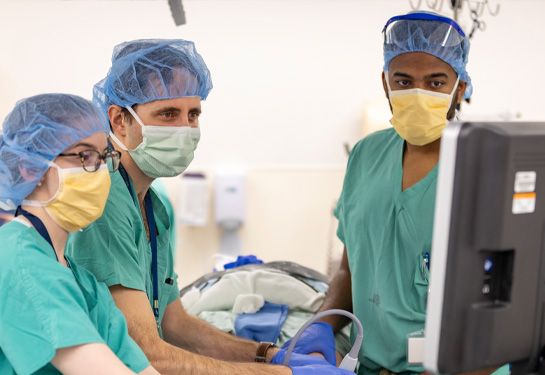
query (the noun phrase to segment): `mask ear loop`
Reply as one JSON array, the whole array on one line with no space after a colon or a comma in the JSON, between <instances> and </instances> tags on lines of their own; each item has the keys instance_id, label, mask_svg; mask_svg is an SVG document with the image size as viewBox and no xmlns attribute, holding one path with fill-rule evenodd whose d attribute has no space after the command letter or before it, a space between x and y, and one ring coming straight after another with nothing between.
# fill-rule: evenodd
<instances>
[{"instance_id":1,"label":"mask ear loop","mask_svg":"<svg viewBox=\"0 0 545 375\"><path fill-rule=\"evenodd\" d=\"M387 86L387 88L389 93L391 92L391 88L389 82L389 73L388 71L384 71L385 79Z\"/></svg>"},{"instance_id":2,"label":"mask ear loop","mask_svg":"<svg viewBox=\"0 0 545 375\"><path fill-rule=\"evenodd\" d=\"M460 80L459 76L458 74L457 79L452 92L451 92L450 96L453 97L458 88Z\"/></svg>"},{"instance_id":3,"label":"mask ear loop","mask_svg":"<svg viewBox=\"0 0 545 375\"><path fill-rule=\"evenodd\" d=\"M391 96L391 88L389 82L389 73L388 71L384 71L385 79L388 91L388 99L390 103L390 105L392 105Z\"/></svg>"},{"instance_id":4,"label":"mask ear loop","mask_svg":"<svg viewBox=\"0 0 545 375\"><path fill-rule=\"evenodd\" d=\"M136 113L130 106L128 106L124 107L128 110L135 119L142 127L144 130L145 126L142 121Z\"/></svg>"},{"instance_id":5,"label":"mask ear loop","mask_svg":"<svg viewBox=\"0 0 545 375\"><path fill-rule=\"evenodd\" d=\"M114 135L112 131L110 131L109 134L110 137L121 149L125 151L129 151L127 147ZM136 113L131 107L127 105L125 107L135 119L142 128L144 130L145 126L139 117Z\"/></svg>"},{"instance_id":6,"label":"mask ear loop","mask_svg":"<svg viewBox=\"0 0 545 375\"><path fill-rule=\"evenodd\" d=\"M127 147L122 143L119 140L113 133L111 130L109 133L110 138L123 150L126 151L128 151Z\"/></svg>"},{"instance_id":7,"label":"mask ear loop","mask_svg":"<svg viewBox=\"0 0 545 375\"><path fill-rule=\"evenodd\" d=\"M47 206L55 201L61 190L64 185L64 178L62 178L62 168L52 161L47 162L50 168L57 168L58 180L58 188L51 198L44 202L40 201L24 199L21 204L22 205L41 207ZM44 174L49 170L49 167Z\"/></svg>"},{"instance_id":8,"label":"mask ear loop","mask_svg":"<svg viewBox=\"0 0 545 375\"><path fill-rule=\"evenodd\" d=\"M145 132L146 134L146 127L143 123L142 121L133 109L129 106L125 106L125 107L131 114L138 123L142 128L142 132L143 140L142 142L137 148L141 146L143 144L146 137Z\"/></svg>"},{"instance_id":9,"label":"mask ear loop","mask_svg":"<svg viewBox=\"0 0 545 375\"><path fill-rule=\"evenodd\" d=\"M457 91L459 84L460 79L458 74L456 82L454 86L453 90L450 95L451 99L451 106L452 104L452 100L454 100L454 95ZM458 120L459 120L459 113L457 109L455 107L455 113L453 119ZM447 121L451 122L452 121L447 119Z\"/></svg>"}]
</instances>

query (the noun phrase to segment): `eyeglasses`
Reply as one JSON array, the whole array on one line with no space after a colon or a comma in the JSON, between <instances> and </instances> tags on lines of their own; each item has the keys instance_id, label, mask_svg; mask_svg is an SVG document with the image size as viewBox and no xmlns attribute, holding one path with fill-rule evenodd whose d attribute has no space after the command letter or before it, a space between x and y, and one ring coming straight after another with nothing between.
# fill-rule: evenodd
<instances>
[{"instance_id":1,"label":"eyeglasses","mask_svg":"<svg viewBox=\"0 0 545 375\"><path fill-rule=\"evenodd\" d=\"M101 154L95 150L86 150L76 153L63 153L58 155L63 157L70 156L77 156L80 158L83 169L87 172L93 172L97 171L100 167L103 160L111 173L115 172L118 169L121 155L120 151L112 150L108 150Z\"/></svg>"},{"instance_id":2,"label":"eyeglasses","mask_svg":"<svg viewBox=\"0 0 545 375\"><path fill-rule=\"evenodd\" d=\"M446 17L431 14L427 13L420 13L416 12L400 16L395 16L388 20L382 31L383 33L387 30L388 26L393 23L400 20L417 20L434 21L441 22L447 24L451 26L459 33L461 37L466 38L465 34L459 25L454 21Z\"/></svg>"}]
</instances>

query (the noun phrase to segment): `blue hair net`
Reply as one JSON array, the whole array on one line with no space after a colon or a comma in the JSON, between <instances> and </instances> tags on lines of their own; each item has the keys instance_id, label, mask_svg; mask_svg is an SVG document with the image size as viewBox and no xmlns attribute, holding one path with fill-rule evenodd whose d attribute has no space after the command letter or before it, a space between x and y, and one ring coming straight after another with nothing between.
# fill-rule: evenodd
<instances>
[{"instance_id":1,"label":"blue hair net","mask_svg":"<svg viewBox=\"0 0 545 375\"><path fill-rule=\"evenodd\" d=\"M5 118L0 136L0 209L15 209L32 192L50 166L47 164L68 148L83 139L95 133L109 131L109 124L107 119L97 106L89 101L77 96L65 94L42 94L18 101L10 114Z\"/></svg>"},{"instance_id":2,"label":"blue hair net","mask_svg":"<svg viewBox=\"0 0 545 375\"><path fill-rule=\"evenodd\" d=\"M112 65L106 77L94 86L93 95L95 100L105 112L113 104L123 107L144 103L160 99L167 99L190 96L198 96L204 101L212 88L212 83L210 73L203 59L197 52L193 42L178 39L170 40L152 39L148 40L138 40L122 43L114 48L112 59Z\"/></svg>"},{"instance_id":3,"label":"blue hair net","mask_svg":"<svg viewBox=\"0 0 545 375\"><path fill-rule=\"evenodd\" d=\"M411 52L425 52L438 58L449 64L457 73L460 81L467 82L467 87L463 98L469 98L473 90L470 78L466 70L470 45L468 38L455 29L460 27L451 19L432 12L424 12L419 11L392 18L385 28L383 51L384 55L384 71L387 71L391 60L398 55ZM430 19L417 19L419 15ZM435 18L443 21L433 20Z\"/></svg>"}]
</instances>

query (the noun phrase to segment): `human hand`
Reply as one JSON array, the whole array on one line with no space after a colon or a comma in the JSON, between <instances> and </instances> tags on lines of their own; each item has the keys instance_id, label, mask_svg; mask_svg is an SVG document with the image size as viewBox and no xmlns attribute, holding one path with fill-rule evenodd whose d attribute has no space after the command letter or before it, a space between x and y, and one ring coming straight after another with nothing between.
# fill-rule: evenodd
<instances>
[{"instance_id":1,"label":"human hand","mask_svg":"<svg viewBox=\"0 0 545 375\"><path fill-rule=\"evenodd\" d=\"M316 352L322 354L331 365L336 365L337 361L336 360L334 335L332 326L330 324L323 322L314 322L305 330L299 338L294 347L293 352L301 354L308 354ZM287 350L292 340L292 338L281 347Z\"/></svg>"},{"instance_id":2,"label":"human hand","mask_svg":"<svg viewBox=\"0 0 545 375\"><path fill-rule=\"evenodd\" d=\"M289 366L292 367L304 366L313 365L330 365L323 357L314 355L305 355L292 352L289 361ZM275 355L269 363L274 364L283 365L287 350L285 349L280 349Z\"/></svg>"},{"instance_id":3,"label":"human hand","mask_svg":"<svg viewBox=\"0 0 545 375\"><path fill-rule=\"evenodd\" d=\"M309 366L293 367L292 369L293 375L355 375L355 373L347 370L341 369L331 365L311 365Z\"/></svg>"}]
</instances>

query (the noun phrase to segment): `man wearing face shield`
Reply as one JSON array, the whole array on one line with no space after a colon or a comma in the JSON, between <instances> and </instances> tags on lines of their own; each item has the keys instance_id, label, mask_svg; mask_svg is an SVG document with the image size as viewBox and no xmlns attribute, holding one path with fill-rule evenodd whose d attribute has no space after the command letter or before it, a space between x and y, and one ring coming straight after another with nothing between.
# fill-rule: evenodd
<instances>
[{"instance_id":1,"label":"man wearing face shield","mask_svg":"<svg viewBox=\"0 0 545 375\"><path fill-rule=\"evenodd\" d=\"M244 362L262 361L258 357L265 357L267 362L282 363L285 352L266 343L262 345L224 333L205 322L186 313L180 301L176 275L173 269L173 253L169 238L170 224L166 211L151 185L155 178L176 176L182 173L192 160L199 138L199 116L201 112L201 100L205 100L212 88L210 72L192 42L181 40L138 40L121 44L114 49L111 69L106 77L94 87L94 100L109 117L111 129L111 146L122 153L118 172L112 175L112 185L103 215L94 224L71 236L67 252L109 287L116 304L125 315L130 335L140 346L154 367L164 374L292 374L354 374L347 371L338 369L322 357L294 354L289 367Z\"/></svg>"},{"instance_id":2,"label":"man wearing face shield","mask_svg":"<svg viewBox=\"0 0 545 375\"><path fill-rule=\"evenodd\" d=\"M424 329L428 288L428 282L435 199L441 133L447 123L455 117L456 106L465 98L469 98L472 92L471 80L466 70L470 42L459 26L452 20L434 13L414 12L390 19L384 28L384 65L382 77L384 90L392 111L391 128L371 134L359 142L350 154L343 189L334 214L339 220L337 235L345 245L341 266L331 283L328 294L320 311L337 308L353 311L364 327L364 340L359 356L358 374L377 375L422 373L424 369L421 365L407 364L408 335L416 335ZM342 318L331 316L323 319L337 331L348 323ZM311 352L316 349L310 344L302 352Z\"/></svg>"}]
</instances>

